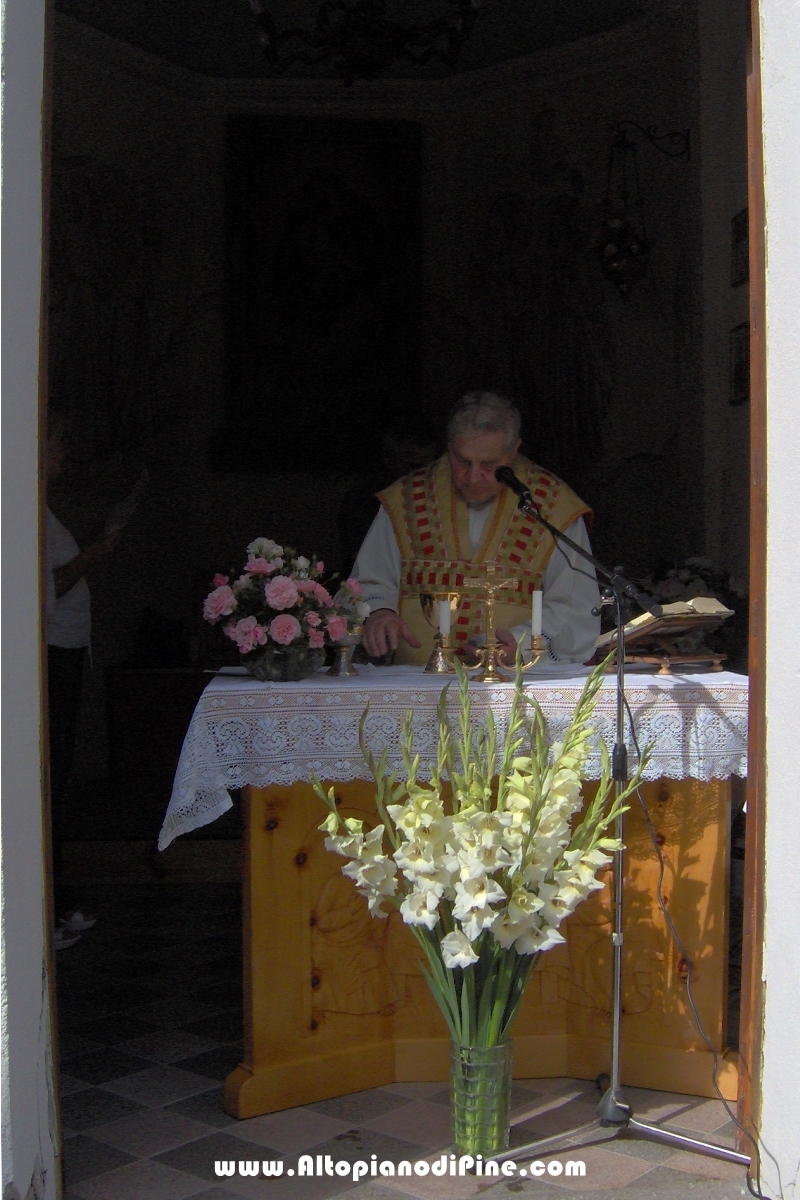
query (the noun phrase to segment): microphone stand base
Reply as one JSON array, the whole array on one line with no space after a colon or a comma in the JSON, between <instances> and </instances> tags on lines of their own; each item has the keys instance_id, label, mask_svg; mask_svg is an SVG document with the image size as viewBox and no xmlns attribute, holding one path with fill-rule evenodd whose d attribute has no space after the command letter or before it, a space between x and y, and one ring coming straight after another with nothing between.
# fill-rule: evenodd
<instances>
[{"instance_id":1,"label":"microphone stand base","mask_svg":"<svg viewBox=\"0 0 800 1200\"><path fill-rule=\"evenodd\" d=\"M718 1158L750 1170L751 1156L713 1141L707 1141L637 1120L621 1092L609 1087L598 1104L595 1120L536 1141L525 1142L525 1146L514 1146L500 1154L491 1154L495 1162L503 1163L507 1160L530 1160L545 1154L556 1154L581 1147L614 1140L623 1136L644 1141L653 1141L662 1146L672 1146L677 1150L685 1150L711 1158Z\"/></svg>"},{"instance_id":2,"label":"microphone stand base","mask_svg":"<svg viewBox=\"0 0 800 1200\"><path fill-rule=\"evenodd\" d=\"M724 1146L694 1138L637 1120L632 1117L630 1107L624 1105L628 1110L628 1117L621 1123L609 1123L599 1116L593 1121L544 1139L511 1148L503 1153L490 1156L495 1161L529 1161L544 1155L548 1156L568 1151L573 1151L583 1146L609 1142L620 1136L649 1141L736 1164L746 1170L751 1167L751 1156Z\"/></svg>"},{"instance_id":3,"label":"microphone stand base","mask_svg":"<svg viewBox=\"0 0 800 1200\"><path fill-rule=\"evenodd\" d=\"M603 1096L598 1106L597 1112L599 1122L605 1126L626 1126L632 1117L632 1110L630 1106L625 1100L621 1092L615 1092L610 1086Z\"/></svg>"}]
</instances>

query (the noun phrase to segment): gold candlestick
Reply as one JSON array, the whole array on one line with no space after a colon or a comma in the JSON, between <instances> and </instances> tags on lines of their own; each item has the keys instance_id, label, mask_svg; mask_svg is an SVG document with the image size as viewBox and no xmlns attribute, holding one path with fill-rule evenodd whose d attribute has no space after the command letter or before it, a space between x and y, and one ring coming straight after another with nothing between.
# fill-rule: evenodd
<instances>
[{"instance_id":1,"label":"gold candlestick","mask_svg":"<svg viewBox=\"0 0 800 1200\"><path fill-rule=\"evenodd\" d=\"M524 662L522 668L523 673L527 673L537 664L539 660L548 650L547 643L542 635L531 635L531 658L528 662Z\"/></svg>"},{"instance_id":2,"label":"gold candlestick","mask_svg":"<svg viewBox=\"0 0 800 1200\"><path fill-rule=\"evenodd\" d=\"M442 633L437 630L434 636L434 649L424 669L424 673L454 674L453 656L454 652L450 633ZM419 597L424 616L431 626L435 615L438 620L438 603L444 601L449 601L451 620L457 611L460 600L460 593L451 591L421 591Z\"/></svg>"},{"instance_id":3,"label":"gold candlestick","mask_svg":"<svg viewBox=\"0 0 800 1200\"><path fill-rule=\"evenodd\" d=\"M478 660L475 666L483 669L480 674L471 677L478 682L505 682L507 678L502 672L505 666L501 662L501 657L505 651L505 647L498 643L496 637L494 605L496 593L506 587L516 583L515 579L501 579L495 574L501 570L499 566L488 564L486 568L486 578L482 580L464 580L464 590L483 592L485 599L486 611L485 615L486 645L477 650Z\"/></svg>"},{"instance_id":4,"label":"gold candlestick","mask_svg":"<svg viewBox=\"0 0 800 1200\"><path fill-rule=\"evenodd\" d=\"M424 669L424 673L451 674L456 673L453 664L453 650L450 640L450 634L444 634L437 632L434 637L435 644L434 649Z\"/></svg>"},{"instance_id":5,"label":"gold candlestick","mask_svg":"<svg viewBox=\"0 0 800 1200\"><path fill-rule=\"evenodd\" d=\"M486 613L485 621L486 635L486 645L478 650L478 660L475 666L484 669L478 674L471 677L478 682L504 682L515 673L515 665L503 663L502 658L506 648L497 641L495 623L495 593L517 581L513 579L502 579L495 577L501 568L490 563L486 568L487 580L465 581L463 585L464 589L477 591L485 593ZM542 635L531 636L531 659L522 665L523 674L531 671L548 648L546 641Z\"/></svg>"}]
</instances>

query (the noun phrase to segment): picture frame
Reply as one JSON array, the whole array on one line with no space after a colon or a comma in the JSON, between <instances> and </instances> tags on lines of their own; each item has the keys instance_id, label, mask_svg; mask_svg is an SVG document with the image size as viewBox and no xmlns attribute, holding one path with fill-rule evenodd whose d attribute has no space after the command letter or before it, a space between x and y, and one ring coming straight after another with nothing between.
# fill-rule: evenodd
<instances>
[{"instance_id":1,"label":"picture frame","mask_svg":"<svg viewBox=\"0 0 800 1200\"><path fill-rule=\"evenodd\" d=\"M211 441L211 468L225 472L259 471L279 461L282 472L356 472L372 461L390 412L409 409L419 399L421 383L421 134L419 125L406 121L279 117L235 114L227 122L225 422Z\"/></svg>"}]
</instances>

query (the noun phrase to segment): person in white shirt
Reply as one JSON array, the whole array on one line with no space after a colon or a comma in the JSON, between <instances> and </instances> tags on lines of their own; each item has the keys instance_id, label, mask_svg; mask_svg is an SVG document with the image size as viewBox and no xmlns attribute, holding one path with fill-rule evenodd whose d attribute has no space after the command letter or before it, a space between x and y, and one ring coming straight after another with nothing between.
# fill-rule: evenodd
<instances>
[{"instance_id":1,"label":"person in white shirt","mask_svg":"<svg viewBox=\"0 0 800 1200\"><path fill-rule=\"evenodd\" d=\"M567 547L556 547L554 537L518 512L516 496L495 479L496 467L509 465L530 488L544 515L579 545L589 550L587 524L592 512L561 480L519 455L520 414L513 402L494 393L477 391L462 398L448 422L448 453L429 467L406 476L378 495L382 505L359 551L354 570L372 610L365 626L363 646L372 658L396 651L395 661L425 662L432 647L432 634L422 616L414 574L424 562L427 583L446 589L445 577L475 574L475 567L488 561L501 565L505 575L517 581L517 590L498 594L498 637L506 646L505 661L512 661L518 643L530 635L530 592L538 587L543 591L543 630L552 659L582 664L592 656L599 631L599 592L593 568ZM474 602L462 605L454 627L457 647L469 658L469 646L481 637L480 609Z\"/></svg>"},{"instance_id":2,"label":"person in white shirt","mask_svg":"<svg viewBox=\"0 0 800 1200\"><path fill-rule=\"evenodd\" d=\"M75 916L75 907L63 884L62 842L69 836L69 786L75 751L78 713L80 708L84 662L91 635L91 608L86 573L111 552L119 536L118 532L99 539L82 551L74 538L48 506L46 512L46 633L48 653L48 704L51 812L56 913L69 923ZM48 436L46 466L48 484L62 473L66 457L63 422L54 418ZM57 936L56 946L64 945L67 938Z\"/></svg>"}]
</instances>

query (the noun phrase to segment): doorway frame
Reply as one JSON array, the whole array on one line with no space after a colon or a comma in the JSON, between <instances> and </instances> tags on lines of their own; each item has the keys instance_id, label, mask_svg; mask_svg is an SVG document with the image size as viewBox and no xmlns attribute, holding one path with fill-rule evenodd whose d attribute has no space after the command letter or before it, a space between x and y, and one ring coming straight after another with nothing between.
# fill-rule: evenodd
<instances>
[{"instance_id":1,"label":"doorway frame","mask_svg":"<svg viewBox=\"0 0 800 1200\"><path fill-rule=\"evenodd\" d=\"M766 404L766 221L762 119L760 21L759 0L750 0L747 75L747 105L750 361L750 579L748 668L749 680L748 776L747 780L742 955L739 1035L739 1118L752 1135L758 1137L761 1112L761 1073L763 1018L763 989L762 972L765 902L766 684L767 419ZM740 1133L737 1141L743 1154L753 1149L748 1139Z\"/></svg>"},{"instance_id":2,"label":"doorway frame","mask_svg":"<svg viewBox=\"0 0 800 1200\"><path fill-rule=\"evenodd\" d=\"M751 349L750 408L750 620L749 651L750 688L749 715L749 772L747 786L747 828L745 854L745 880L740 1031L739 1111L742 1122L753 1131L760 1125L763 1004L762 970L765 898L766 683L766 433L766 277L764 167L762 137L759 0L750 0L751 40L747 79L748 167ZM40 349L40 449L46 441L47 377L47 267L54 0L45 0L44 101L42 132L42 197L43 203ZM40 675L42 682L42 729L46 731L46 644L43 636ZM46 782L42 790L45 867L45 880L49 879L47 859L48 800ZM55 1001L51 999L51 1023L55 1079L57 1038ZM47 948L52 987L55 957L49 928ZM40 450L40 526L44 509L44 484ZM46 735L41 747L43 778L47 775ZM46 882L45 891L52 928L52 900ZM61 1121L57 1115L57 1138L61 1143ZM741 1149L747 1152L747 1139L740 1138Z\"/></svg>"}]
</instances>

